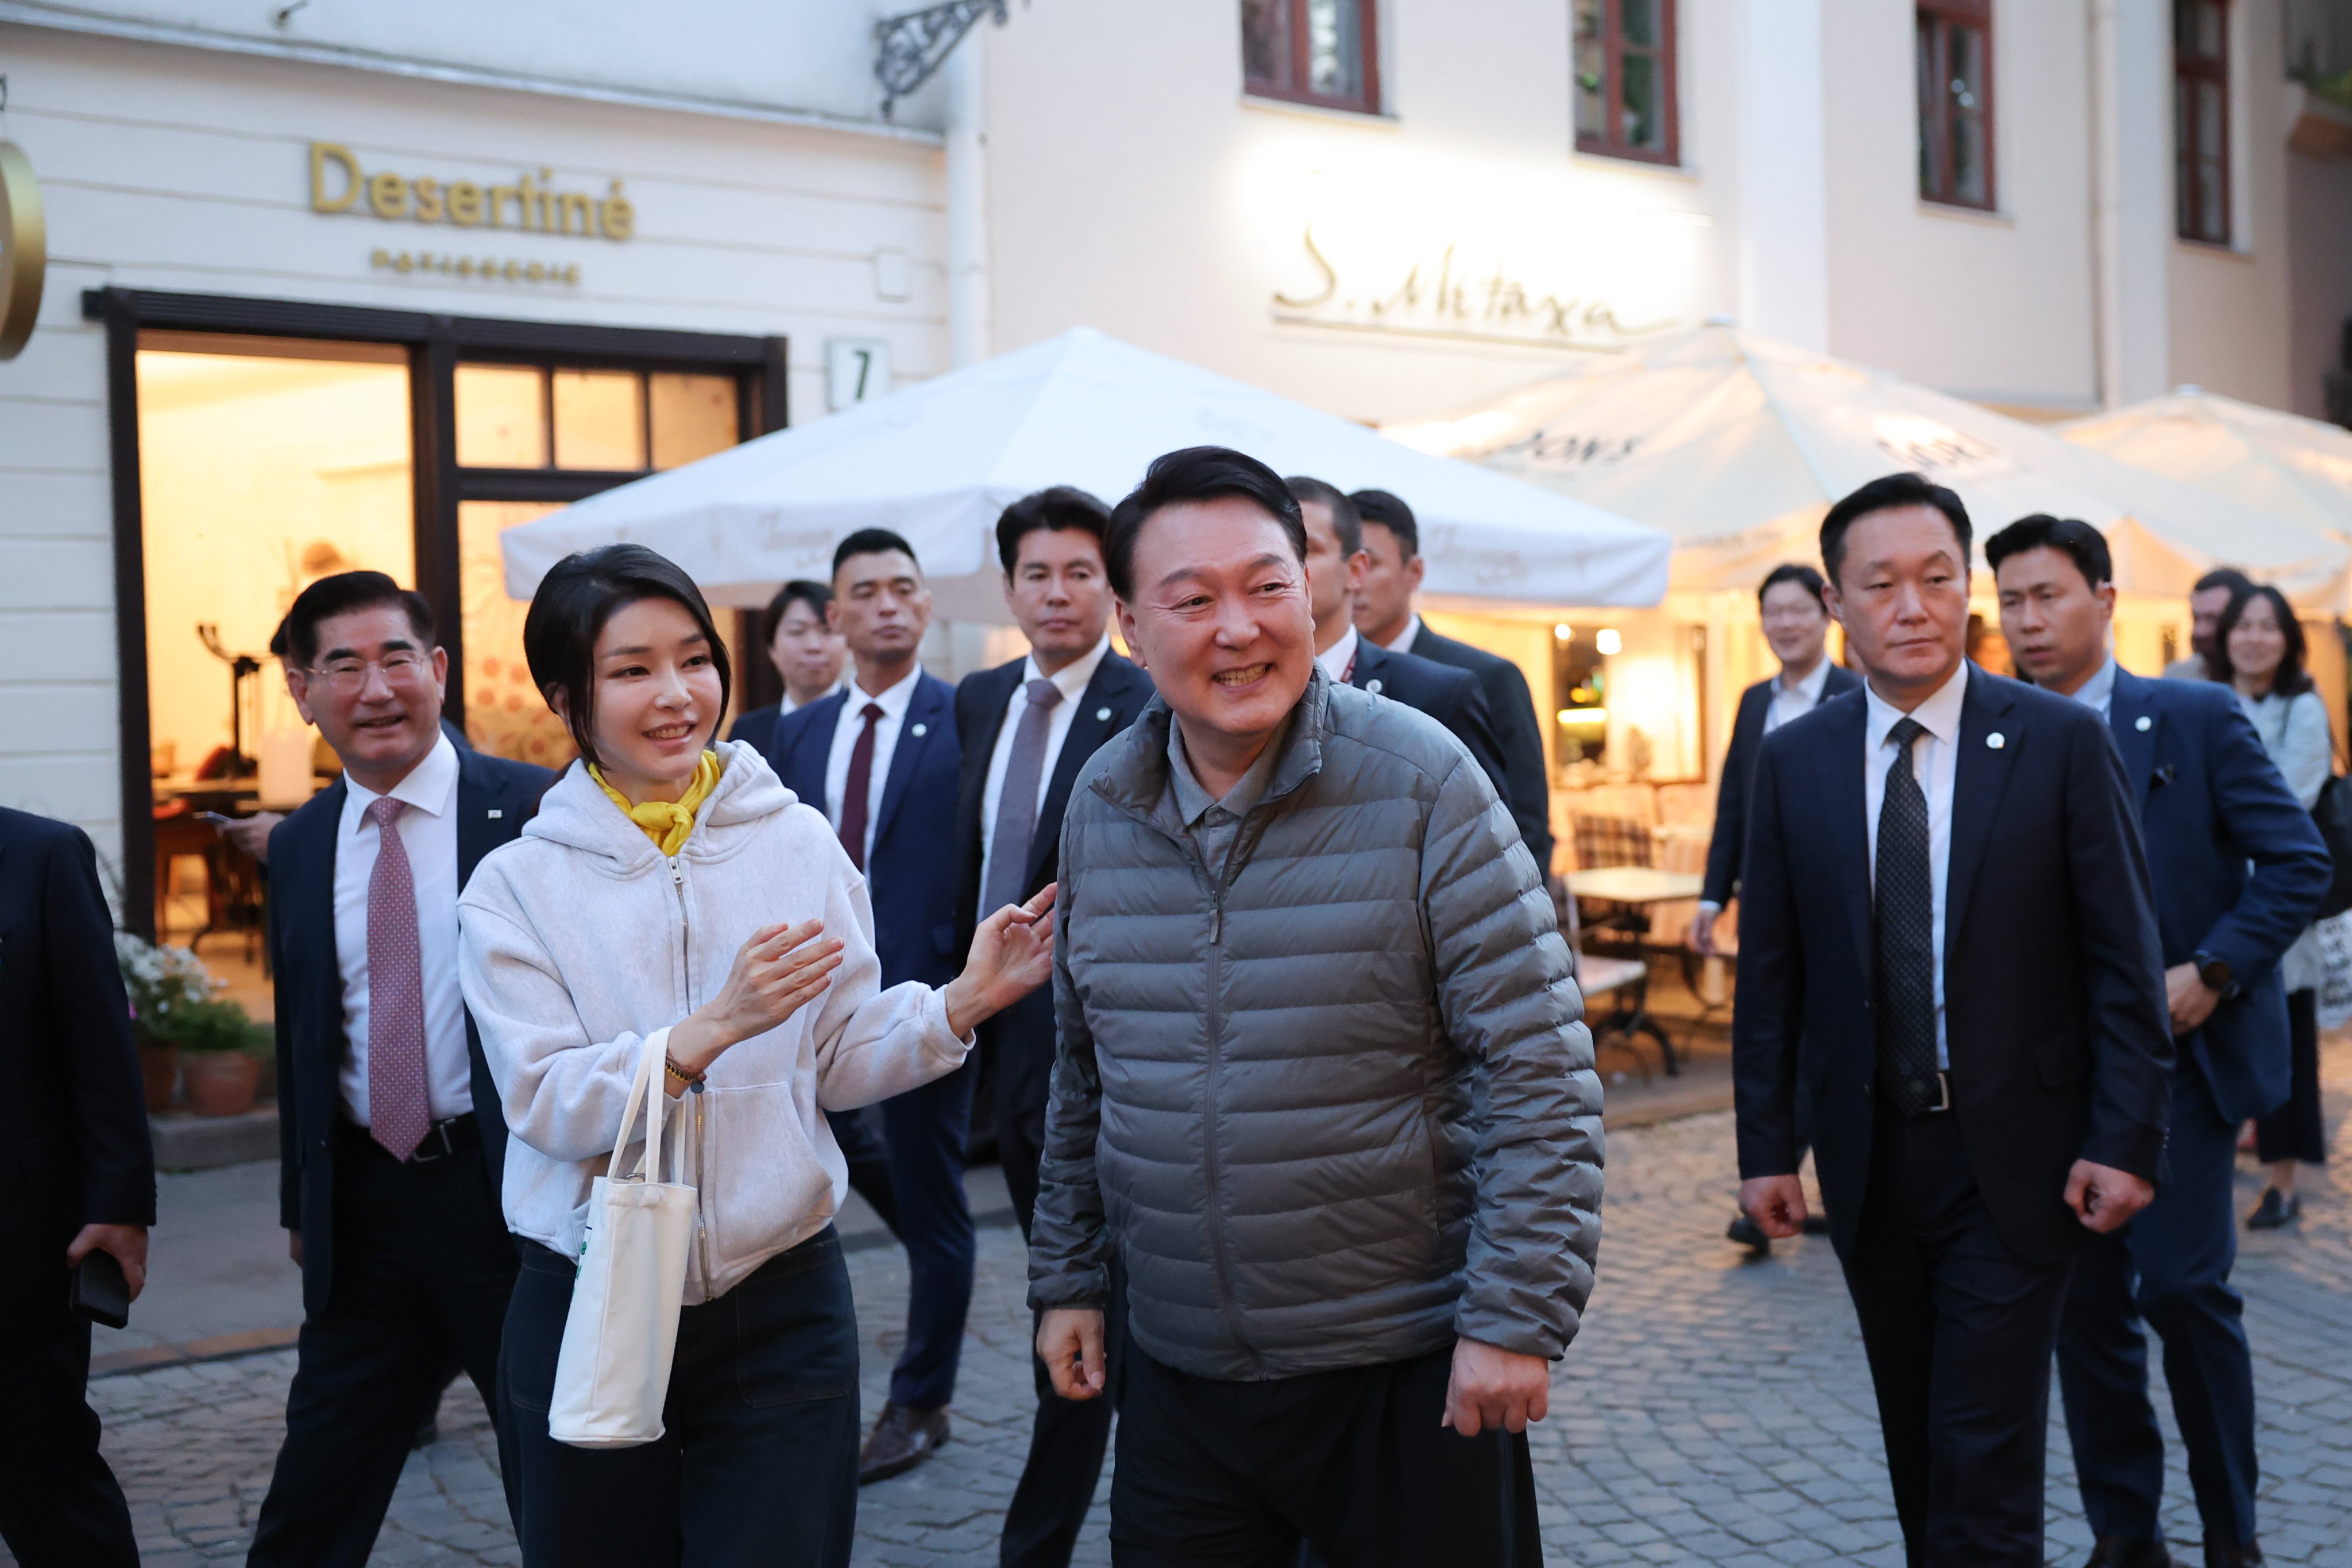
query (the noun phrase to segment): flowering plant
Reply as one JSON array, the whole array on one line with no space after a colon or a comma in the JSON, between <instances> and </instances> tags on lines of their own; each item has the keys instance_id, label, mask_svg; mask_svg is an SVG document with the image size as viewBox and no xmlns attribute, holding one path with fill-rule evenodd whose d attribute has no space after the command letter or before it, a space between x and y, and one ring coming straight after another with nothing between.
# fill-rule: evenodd
<instances>
[{"instance_id":1,"label":"flowering plant","mask_svg":"<svg viewBox=\"0 0 2352 1568\"><path fill-rule=\"evenodd\" d=\"M200 959L191 949L153 944L126 931L114 933L118 965L129 999L135 1030L145 1038L160 1043L175 1042L182 1016L193 1011L198 1014L212 1002L217 985Z\"/></svg>"}]
</instances>

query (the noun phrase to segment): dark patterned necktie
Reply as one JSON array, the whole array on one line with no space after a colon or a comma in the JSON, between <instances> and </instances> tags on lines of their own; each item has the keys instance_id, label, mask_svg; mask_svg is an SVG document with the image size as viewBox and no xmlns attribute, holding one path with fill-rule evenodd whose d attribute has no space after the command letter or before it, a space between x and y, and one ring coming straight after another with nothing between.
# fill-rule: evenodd
<instances>
[{"instance_id":1,"label":"dark patterned necktie","mask_svg":"<svg viewBox=\"0 0 2352 1568\"><path fill-rule=\"evenodd\" d=\"M865 868L873 758L876 747L876 726L884 710L878 704L868 702L860 712L864 724L854 743L841 802L838 835L852 863L861 873Z\"/></svg>"},{"instance_id":2,"label":"dark patterned necktie","mask_svg":"<svg viewBox=\"0 0 2352 1568\"><path fill-rule=\"evenodd\" d=\"M419 924L412 867L396 825L404 808L403 802L384 796L370 804L367 813L379 827L379 848L369 883L367 930L369 991L367 1034L370 1131L373 1139L397 1159L407 1160L429 1131L430 1116Z\"/></svg>"},{"instance_id":3,"label":"dark patterned necktie","mask_svg":"<svg viewBox=\"0 0 2352 1568\"><path fill-rule=\"evenodd\" d=\"M1914 770L1914 744L1927 731L1906 716L1889 731L1897 752L1887 772L1876 838L1875 889L1875 1037L1877 1078L1882 1094L1906 1115L1916 1115L1941 1102L1937 1079L1932 888L1927 803Z\"/></svg>"}]
</instances>

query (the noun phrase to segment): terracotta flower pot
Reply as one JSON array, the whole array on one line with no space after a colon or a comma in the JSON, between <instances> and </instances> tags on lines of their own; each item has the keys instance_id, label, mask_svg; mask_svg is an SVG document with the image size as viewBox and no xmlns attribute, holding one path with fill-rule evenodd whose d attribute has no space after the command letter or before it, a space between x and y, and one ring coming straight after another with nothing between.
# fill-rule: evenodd
<instances>
[{"instance_id":1,"label":"terracotta flower pot","mask_svg":"<svg viewBox=\"0 0 2352 1568\"><path fill-rule=\"evenodd\" d=\"M212 1051L186 1055L182 1063L188 1100L193 1110L200 1116L221 1117L241 1114L254 1108L259 1067L257 1059L241 1051Z\"/></svg>"},{"instance_id":2,"label":"terracotta flower pot","mask_svg":"<svg viewBox=\"0 0 2352 1568\"><path fill-rule=\"evenodd\" d=\"M174 1103L179 1074L179 1048L173 1043L150 1043L142 1039L137 1047L142 1073L145 1108L151 1112L167 1110Z\"/></svg>"}]
</instances>

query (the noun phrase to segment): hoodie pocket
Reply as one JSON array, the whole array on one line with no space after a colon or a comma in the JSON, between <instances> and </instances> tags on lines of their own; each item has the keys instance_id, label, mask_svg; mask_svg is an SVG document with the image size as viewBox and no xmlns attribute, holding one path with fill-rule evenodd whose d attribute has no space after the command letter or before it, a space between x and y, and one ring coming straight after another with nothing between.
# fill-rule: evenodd
<instances>
[{"instance_id":1,"label":"hoodie pocket","mask_svg":"<svg viewBox=\"0 0 2352 1568\"><path fill-rule=\"evenodd\" d=\"M813 1217L831 1210L832 1179L811 1140L805 1118L816 1113L799 1100L793 1082L776 1082L751 1087L706 1089L704 1096L701 1168L698 1176L711 1269L723 1278L735 1264L775 1248Z\"/></svg>"}]
</instances>

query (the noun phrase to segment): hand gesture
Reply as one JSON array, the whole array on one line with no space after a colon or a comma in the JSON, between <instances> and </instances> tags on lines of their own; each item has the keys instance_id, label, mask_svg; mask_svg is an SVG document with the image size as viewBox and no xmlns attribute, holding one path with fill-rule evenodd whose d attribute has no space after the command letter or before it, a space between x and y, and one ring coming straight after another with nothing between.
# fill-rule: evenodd
<instances>
[{"instance_id":1,"label":"hand gesture","mask_svg":"<svg viewBox=\"0 0 2352 1568\"><path fill-rule=\"evenodd\" d=\"M718 995L670 1031L669 1059L689 1073L700 1073L730 1046L779 1026L824 991L839 964L842 942L822 937L823 922L813 919L793 926L772 925L755 931L739 950ZM667 1082L670 1093L679 1093L682 1088L672 1076Z\"/></svg>"},{"instance_id":2,"label":"hand gesture","mask_svg":"<svg viewBox=\"0 0 2352 1568\"><path fill-rule=\"evenodd\" d=\"M1057 895L1058 884L1050 884L1024 905L1005 905L979 924L965 968L945 991L950 1026L959 1037L968 1035L972 1026L1028 994L1047 978L1052 969L1054 926L1050 912Z\"/></svg>"},{"instance_id":3,"label":"hand gesture","mask_svg":"<svg viewBox=\"0 0 2352 1568\"><path fill-rule=\"evenodd\" d=\"M1441 1425L1469 1437L1491 1428L1522 1433L1530 1423L1542 1420L1547 1414L1551 1367L1544 1357L1510 1351L1471 1339L1457 1339Z\"/></svg>"}]
</instances>

